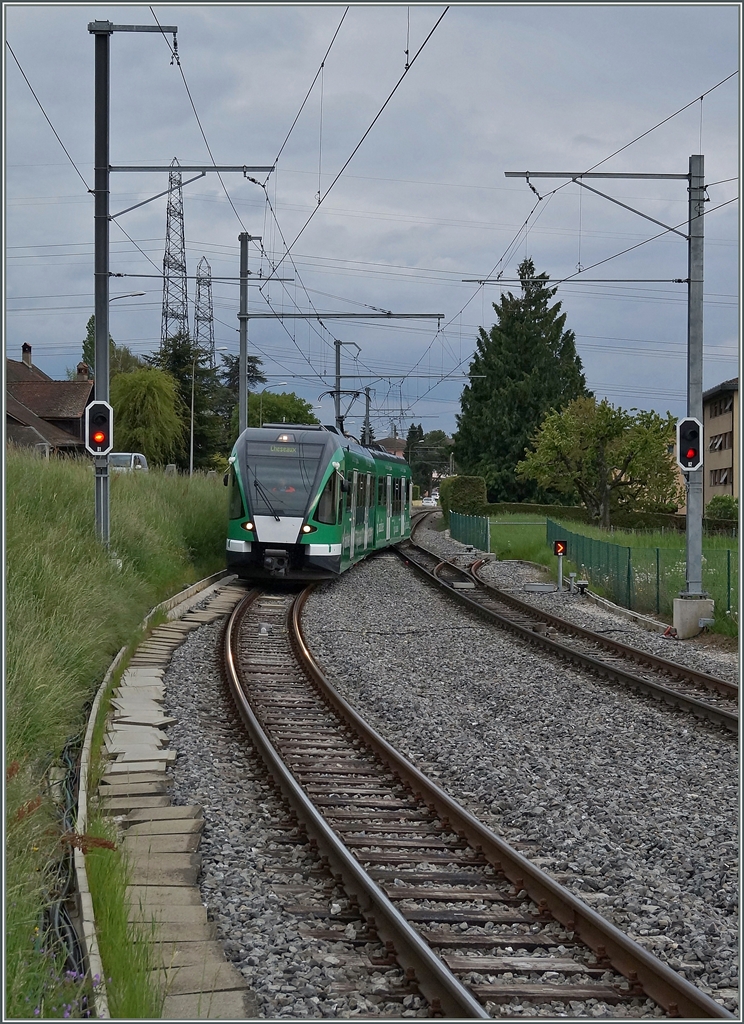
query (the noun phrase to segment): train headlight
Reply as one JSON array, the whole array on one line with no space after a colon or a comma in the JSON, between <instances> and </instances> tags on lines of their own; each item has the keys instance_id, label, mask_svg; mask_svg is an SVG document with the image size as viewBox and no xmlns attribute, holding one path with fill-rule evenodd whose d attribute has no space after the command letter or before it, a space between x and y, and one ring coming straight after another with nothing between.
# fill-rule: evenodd
<instances>
[{"instance_id":1,"label":"train headlight","mask_svg":"<svg viewBox=\"0 0 744 1024\"><path fill-rule=\"evenodd\" d=\"M305 523L302 527L302 532L305 534L309 534L317 531L317 527Z\"/></svg>"},{"instance_id":2,"label":"train headlight","mask_svg":"<svg viewBox=\"0 0 744 1024\"><path fill-rule=\"evenodd\" d=\"M247 531L251 532L255 529L253 521L248 521L241 524L242 528Z\"/></svg>"}]
</instances>

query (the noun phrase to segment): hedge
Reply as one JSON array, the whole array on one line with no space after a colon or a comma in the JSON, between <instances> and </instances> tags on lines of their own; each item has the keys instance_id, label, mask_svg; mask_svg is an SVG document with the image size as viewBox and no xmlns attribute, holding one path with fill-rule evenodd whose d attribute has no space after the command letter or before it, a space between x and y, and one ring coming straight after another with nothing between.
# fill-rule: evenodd
<instances>
[{"instance_id":1,"label":"hedge","mask_svg":"<svg viewBox=\"0 0 744 1024\"><path fill-rule=\"evenodd\" d=\"M597 525L588 509L581 506L544 505L531 503L490 503L485 500L485 480L478 477L448 477L440 483L440 501L445 517L445 525L449 526L448 510L470 515L493 516L507 514L531 514ZM670 514L617 510L612 513L611 525L617 528L637 530L674 530L686 532L686 516L682 514ZM709 533L737 534L739 525L729 520L704 518L703 523L704 529ZM482 493L483 499L478 503L475 498ZM458 481L464 481L465 487L456 486Z\"/></svg>"}]
</instances>

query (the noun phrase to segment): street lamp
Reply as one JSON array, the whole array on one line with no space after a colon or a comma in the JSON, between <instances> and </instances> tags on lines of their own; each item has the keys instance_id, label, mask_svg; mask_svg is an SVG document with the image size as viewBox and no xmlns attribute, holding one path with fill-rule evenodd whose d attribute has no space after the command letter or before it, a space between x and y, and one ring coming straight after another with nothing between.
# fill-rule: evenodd
<instances>
[{"instance_id":1,"label":"street lamp","mask_svg":"<svg viewBox=\"0 0 744 1024\"><path fill-rule=\"evenodd\" d=\"M139 291L134 293L129 293L117 295L109 298L109 303L114 301L118 299L129 297L137 297L142 296L147 293L143 291Z\"/></svg>"},{"instance_id":2,"label":"street lamp","mask_svg":"<svg viewBox=\"0 0 744 1024\"><path fill-rule=\"evenodd\" d=\"M262 402L264 393L271 388L277 387L286 386L288 382L279 382L273 385L268 385L261 391L259 396L260 400L259 405L259 427L262 427L263 423L262 412Z\"/></svg>"}]
</instances>

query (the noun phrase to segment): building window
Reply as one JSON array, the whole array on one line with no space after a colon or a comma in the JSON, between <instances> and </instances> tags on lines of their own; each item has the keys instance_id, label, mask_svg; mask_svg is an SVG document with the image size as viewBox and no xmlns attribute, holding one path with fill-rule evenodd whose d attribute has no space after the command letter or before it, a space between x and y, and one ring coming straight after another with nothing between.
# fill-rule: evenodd
<instances>
[{"instance_id":1,"label":"building window","mask_svg":"<svg viewBox=\"0 0 744 1024\"><path fill-rule=\"evenodd\" d=\"M733 470L729 468L724 468L720 469L715 469L710 471L710 486L719 486L728 484L730 480L730 474L732 474Z\"/></svg>"},{"instance_id":2,"label":"building window","mask_svg":"<svg viewBox=\"0 0 744 1024\"><path fill-rule=\"evenodd\" d=\"M709 443L709 451L717 451L728 450L733 447L733 431L723 433L711 436Z\"/></svg>"},{"instance_id":3,"label":"building window","mask_svg":"<svg viewBox=\"0 0 744 1024\"><path fill-rule=\"evenodd\" d=\"M733 408L733 395L729 395L720 398L710 404L710 417L711 419L728 412L731 412Z\"/></svg>"}]
</instances>

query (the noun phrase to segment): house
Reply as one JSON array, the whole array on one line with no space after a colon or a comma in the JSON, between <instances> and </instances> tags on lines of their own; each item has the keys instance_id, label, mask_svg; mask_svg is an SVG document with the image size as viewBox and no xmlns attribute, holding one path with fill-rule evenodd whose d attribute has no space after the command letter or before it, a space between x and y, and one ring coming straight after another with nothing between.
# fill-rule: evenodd
<instances>
[{"instance_id":1,"label":"house","mask_svg":"<svg viewBox=\"0 0 744 1024\"><path fill-rule=\"evenodd\" d=\"M53 450L63 454L84 454L84 419L86 406L93 400L94 384L88 377L88 366L84 363L78 364L76 381L55 381L32 363L32 347L24 342L21 362L6 358L6 437L9 442L26 447L44 447L45 451Z\"/></svg>"},{"instance_id":2,"label":"house","mask_svg":"<svg viewBox=\"0 0 744 1024\"><path fill-rule=\"evenodd\" d=\"M738 497L739 482L738 477L739 443L738 416L738 377L721 383L703 394L703 437L705 449L704 455L703 494L704 508L715 495L724 494Z\"/></svg>"},{"instance_id":3,"label":"house","mask_svg":"<svg viewBox=\"0 0 744 1024\"><path fill-rule=\"evenodd\" d=\"M390 436L375 441L380 447L392 454L404 457L406 448L406 439L395 436Z\"/></svg>"}]
</instances>

